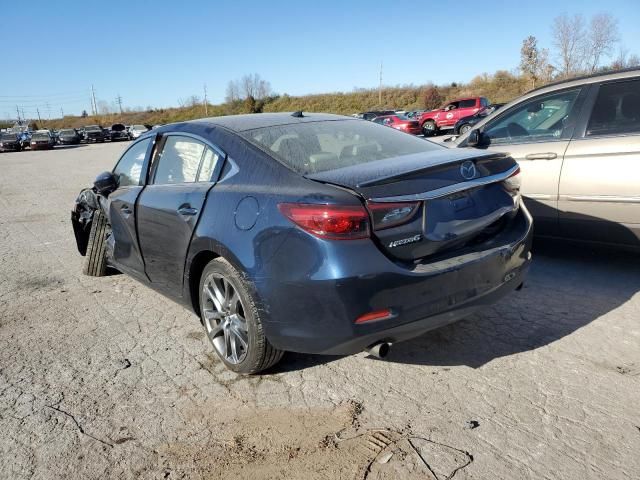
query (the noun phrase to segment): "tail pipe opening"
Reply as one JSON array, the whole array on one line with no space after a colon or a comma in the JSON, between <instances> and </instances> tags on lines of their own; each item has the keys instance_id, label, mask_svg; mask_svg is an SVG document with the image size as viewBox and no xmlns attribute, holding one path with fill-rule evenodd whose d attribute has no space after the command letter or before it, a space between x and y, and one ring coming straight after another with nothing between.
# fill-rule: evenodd
<instances>
[{"instance_id":1,"label":"tail pipe opening","mask_svg":"<svg viewBox=\"0 0 640 480\"><path fill-rule=\"evenodd\" d=\"M381 359L385 358L390 352L391 344L387 342L378 342L365 349L368 355Z\"/></svg>"}]
</instances>

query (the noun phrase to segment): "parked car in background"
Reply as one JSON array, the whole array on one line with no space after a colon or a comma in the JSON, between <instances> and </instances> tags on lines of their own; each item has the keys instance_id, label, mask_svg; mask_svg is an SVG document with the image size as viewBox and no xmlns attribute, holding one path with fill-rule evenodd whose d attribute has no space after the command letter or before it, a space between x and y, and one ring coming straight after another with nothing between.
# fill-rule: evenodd
<instances>
[{"instance_id":1,"label":"parked car in background","mask_svg":"<svg viewBox=\"0 0 640 480\"><path fill-rule=\"evenodd\" d=\"M400 115L387 115L374 118L373 122L399 130L408 133L415 135L421 134L421 130L418 122L416 121Z\"/></svg>"},{"instance_id":2,"label":"parked car in background","mask_svg":"<svg viewBox=\"0 0 640 480\"><path fill-rule=\"evenodd\" d=\"M111 139L111 132L110 128L103 128L103 130L105 141L108 140L110 141Z\"/></svg>"},{"instance_id":3,"label":"parked car in background","mask_svg":"<svg viewBox=\"0 0 640 480\"><path fill-rule=\"evenodd\" d=\"M59 145L76 145L81 142L82 138L78 132L74 129L63 129L59 131L58 140Z\"/></svg>"},{"instance_id":4,"label":"parked car in background","mask_svg":"<svg viewBox=\"0 0 640 480\"><path fill-rule=\"evenodd\" d=\"M136 125L132 125L129 130L129 133L132 139L136 139L140 137L143 133L145 133L149 130L145 125L137 124Z\"/></svg>"},{"instance_id":5,"label":"parked car in background","mask_svg":"<svg viewBox=\"0 0 640 480\"><path fill-rule=\"evenodd\" d=\"M536 232L541 235L620 245L640 249L640 68L600 74L557 83L534 90L515 100L480 122L470 131L451 142L449 146L471 148L476 151L507 152L519 162L522 170L522 192L536 222Z\"/></svg>"},{"instance_id":6,"label":"parked car in background","mask_svg":"<svg viewBox=\"0 0 640 480\"><path fill-rule=\"evenodd\" d=\"M26 149L31 147L31 142L32 132L27 130L18 133L18 137L19 137L22 150Z\"/></svg>"},{"instance_id":7,"label":"parked car in background","mask_svg":"<svg viewBox=\"0 0 640 480\"><path fill-rule=\"evenodd\" d=\"M9 131L0 134L0 152L13 151L22 151L22 146L19 134L15 132Z\"/></svg>"},{"instance_id":8,"label":"parked car in background","mask_svg":"<svg viewBox=\"0 0 640 480\"><path fill-rule=\"evenodd\" d=\"M101 142L105 142L105 136L104 131L102 127L98 125L90 125L83 128L84 141L90 143Z\"/></svg>"},{"instance_id":9,"label":"parked car in background","mask_svg":"<svg viewBox=\"0 0 640 480\"><path fill-rule=\"evenodd\" d=\"M56 142L55 138L49 130L39 130L34 132L31 138L30 146L32 150L45 149L54 149Z\"/></svg>"},{"instance_id":10,"label":"parked car in background","mask_svg":"<svg viewBox=\"0 0 640 480\"><path fill-rule=\"evenodd\" d=\"M279 361L284 351L348 355L363 350L382 358L392 344L466 317L521 286L530 263L531 220L518 193L518 166L510 156L465 149L454 150L372 123L341 116L298 112L220 117L168 125L134 142L122 155L112 171L99 175L92 188L81 191L71 216L79 252L86 256L84 273L103 276L107 265L132 276L198 313L214 350L228 368L239 373L258 373Z\"/></svg>"},{"instance_id":11,"label":"parked car in background","mask_svg":"<svg viewBox=\"0 0 640 480\"><path fill-rule=\"evenodd\" d=\"M469 116L474 114L490 105L489 100L484 97L472 97L455 100L446 104L442 108L425 112L419 117L419 121L422 131L425 136L431 136L436 134L441 130L445 130L452 129L457 121L461 118Z\"/></svg>"},{"instance_id":12,"label":"parked car in background","mask_svg":"<svg viewBox=\"0 0 640 480\"><path fill-rule=\"evenodd\" d=\"M395 111L391 110L383 110L379 111L369 111L357 114L357 118L359 118L370 121L377 117L381 116L390 115L395 115Z\"/></svg>"},{"instance_id":13,"label":"parked car in background","mask_svg":"<svg viewBox=\"0 0 640 480\"><path fill-rule=\"evenodd\" d=\"M500 108L506 104L500 103L498 104L493 104L487 107L482 109L476 113L472 115L459 119L454 126L453 133L455 135L463 134L470 130L477 123Z\"/></svg>"},{"instance_id":14,"label":"parked car in background","mask_svg":"<svg viewBox=\"0 0 640 480\"><path fill-rule=\"evenodd\" d=\"M112 141L131 140L129 133L126 128L124 124L116 123L111 126L110 133L110 140Z\"/></svg>"}]
</instances>

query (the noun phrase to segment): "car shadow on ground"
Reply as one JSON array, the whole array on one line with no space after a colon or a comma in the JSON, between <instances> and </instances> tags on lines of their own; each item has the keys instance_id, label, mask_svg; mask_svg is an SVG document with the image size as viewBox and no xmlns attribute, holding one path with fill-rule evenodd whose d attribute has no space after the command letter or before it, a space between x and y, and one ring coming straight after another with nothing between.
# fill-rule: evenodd
<instances>
[{"instance_id":1,"label":"car shadow on ground","mask_svg":"<svg viewBox=\"0 0 640 480\"><path fill-rule=\"evenodd\" d=\"M622 305L640 290L640 258L638 254L579 245L553 240L536 239L533 248L534 261L529 275L522 290L511 294L486 310L454 324L434 330L414 339L394 345L390 353L383 361L417 365L450 366L464 365L477 368L497 358L540 348L566 336ZM275 372L294 371L333 361L341 357L331 357L288 353Z\"/></svg>"}]
</instances>

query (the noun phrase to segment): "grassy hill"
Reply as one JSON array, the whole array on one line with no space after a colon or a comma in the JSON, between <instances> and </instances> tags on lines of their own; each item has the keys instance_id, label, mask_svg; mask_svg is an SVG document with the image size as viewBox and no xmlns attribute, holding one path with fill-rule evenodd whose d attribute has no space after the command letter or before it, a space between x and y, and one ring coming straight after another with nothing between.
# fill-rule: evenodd
<instances>
[{"instance_id":1,"label":"grassy hill","mask_svg":"<svg viewBox=\"0 0 640 480\"><path fill-rule=\"evenodd\" d=\"M505 71L499 71L492 75L484 74L477 77L467 84L452 84L445 86L424 85L418 86L386 87L382 91L382 102L379 102L378 89L361 89L350 92L342 92L296 96L284 94L259 101L240 101L215 105L208 104L208 116L213 116L257 112L273 112L301 110L311 112L323 112L349 115L359 112L376 109L397 109L412 110L437 107L449 100L465 96L484 96L497 103L506 102L520 95L530 88L530 81ZM50 128L79 127L92 124L108 126L114 123L135 124L164 124L205 117L205 105L198 104L190 106L101 115L85 117L69 116L44 122L39 128Z\"/></svg>"}]
</instances>

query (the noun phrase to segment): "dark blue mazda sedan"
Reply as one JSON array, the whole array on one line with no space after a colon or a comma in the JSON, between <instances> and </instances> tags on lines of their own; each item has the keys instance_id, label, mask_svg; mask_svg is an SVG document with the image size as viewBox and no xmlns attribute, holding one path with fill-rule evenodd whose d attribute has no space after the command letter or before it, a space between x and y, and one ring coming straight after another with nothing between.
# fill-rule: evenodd
<instances>
[{"instance_id":1,"label":"dark blue mazda sedan","mask_svg":"<svg viewBox=\"0 0 640 480\"><path fill-rule=\"evenodd\" d=\"M334 115L296 112L211 118L163 126L144 135L128 148L112 170L98 176L92 188L81 191L71 216L79 251L85 258L84 273L101 277L108 267L124 272L196 312L216 352L229 369L239 373L256 373L277 363L285 351L327 354L349 354L364 350L382 358L390 345L468 316L520 286L529 266L532 221L520 197L519 167L511 157L501 154L448 148L366 121Z\"/></svg>"}]
</instances>

